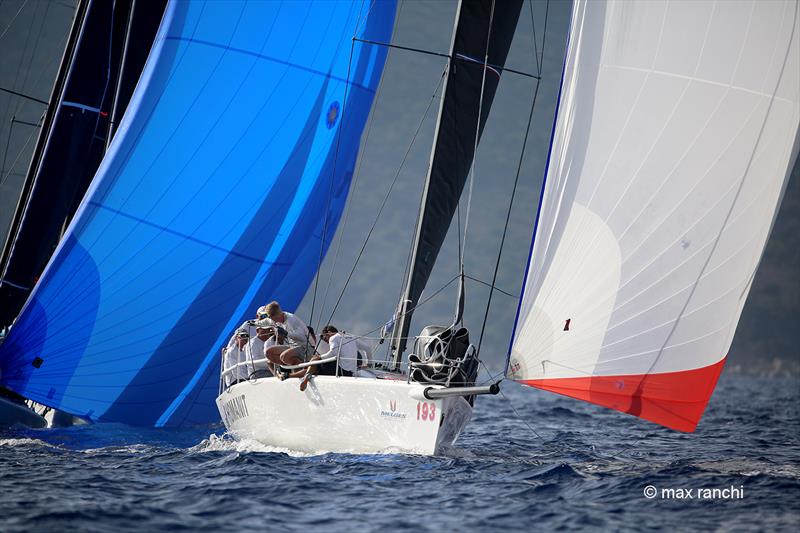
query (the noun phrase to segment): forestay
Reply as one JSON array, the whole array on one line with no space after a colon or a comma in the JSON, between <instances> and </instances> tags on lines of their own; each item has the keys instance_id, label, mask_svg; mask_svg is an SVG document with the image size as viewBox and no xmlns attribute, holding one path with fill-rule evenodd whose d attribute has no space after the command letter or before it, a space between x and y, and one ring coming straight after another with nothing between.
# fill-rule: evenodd
<instances>
[{"instance_id":1,"label":"forestay","mask_svg":"<svg viewBox=\"0 0 800 533\"><path fill-rule=\"evenodd\" d=\"M170 2L140 82L113 142L71 226L0 351L0 384L36 401L89 419L152 425L215 421L219 350L237 325L269 297L291 309L298 305L315 273L321 252L328 246L346 198L359 141L385 61L385 49L352 42L352 36L383 42L390 41L396 5L392 2Z\"/></svg>"},{"instance_id":2,"label":"forestay","mask_svg":"<svg viewBox=\"0 0 800 533\"><path fill-rule=\"evenodd\" d=\"M683 431L692 431L701 417L721 371L796 155L800 114L800 59L798 2L591 2L580 0L575 3L556 122L534 239L510 355L508 375L526 384L613 408Z\"/></svg>"}]
</instances>

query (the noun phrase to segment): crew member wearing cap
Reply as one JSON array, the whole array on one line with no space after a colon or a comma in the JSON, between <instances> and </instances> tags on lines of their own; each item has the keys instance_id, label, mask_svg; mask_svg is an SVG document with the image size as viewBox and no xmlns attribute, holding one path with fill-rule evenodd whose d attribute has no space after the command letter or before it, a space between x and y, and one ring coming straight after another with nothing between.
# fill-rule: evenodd
<instances>
[{"instance_id":1,"label":"crew member wearing cap","mask_svg":"<svg viewBox=\"0 0 800 533\"><path fill-rule=\"evenodd\" d=\"M224 382L226 387L231 386L241 381L246 380L249 374L246 365L240 365L238 364L246 361L246 349L250 339L250 335L246 328L238 328L230 340L224 352L223 369L224 373Z\"/></svg>"},{"instance_id":2,"label":"crew member wearing cap","mask_svg":"<svg viewBox=\"0 0 800 533\"><path fill-rule=\"evenodd\" d=\"M250 377L257 378L267 377L270 373L275 374L273 367L265 359L265 346L275 345L273 328L266 325L258 323L256 327L256 335L250 339L246 347L247 359L250 364Z\"/></svg>"}]
</instances>

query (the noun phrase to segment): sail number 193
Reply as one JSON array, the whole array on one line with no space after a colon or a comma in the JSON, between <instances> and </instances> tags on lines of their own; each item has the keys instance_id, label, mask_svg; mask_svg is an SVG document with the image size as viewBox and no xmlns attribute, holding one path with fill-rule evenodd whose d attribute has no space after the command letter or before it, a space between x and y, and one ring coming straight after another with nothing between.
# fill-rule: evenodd
<instances>
[{"instance_id":1,"label":"sail number 193","mask_svg":"<svg viewBox=\"0 0 800 533\"><path fill-rule=\"evenodd\" d=\"M436 417L436 404L432 402L417 402L417 420L433 421Z\"/></svg>"}]
</instances>

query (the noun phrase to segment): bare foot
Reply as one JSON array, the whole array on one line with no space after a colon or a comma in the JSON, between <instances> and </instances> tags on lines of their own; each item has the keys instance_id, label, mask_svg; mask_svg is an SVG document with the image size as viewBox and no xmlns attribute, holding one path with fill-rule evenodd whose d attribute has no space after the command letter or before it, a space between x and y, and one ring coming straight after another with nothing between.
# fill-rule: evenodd
<instances>
[{"instance_id":1,"label":"bare foot","mask_svg":"<svg viewBox=\"0 0 800 533\"><path fill-rule=\"evenodd\" d=\"M305 391L309 382L314 374L308 373L303 377L303 378L300 384L300 391Z\"/></svg>"}]
</instances>

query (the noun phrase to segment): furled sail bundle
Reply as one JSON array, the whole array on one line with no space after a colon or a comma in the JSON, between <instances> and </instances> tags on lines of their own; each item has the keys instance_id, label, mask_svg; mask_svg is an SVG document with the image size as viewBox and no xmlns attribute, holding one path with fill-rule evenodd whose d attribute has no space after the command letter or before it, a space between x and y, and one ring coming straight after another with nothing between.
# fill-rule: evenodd
<instances>
[{"instance_id":1,"label":"furled sail bundle","mask_svg":"<svg viewBox=\"0 0 800 533\"><path fill-rule=\"evenodd\" d=\"M508 375L523 383L626 412L678 430L692 431L701 417L721 371L798 150L798 125L800 121L800 8L795 1L757 2L592 2L580 0L575 3L558 111L532 249L510 353Z\"/></svg>"},{"instance_id":2,"label":"furled sail bundle","mask_svg":"<svg viewBox=\"0 0 800 533\"><path fill-rule=\"evenodd\" d=\"M213 401L217 391L220 348L234 329L268 299L277 299L290 310L299 304L328 245L344 205L361 135L385 61L385 48L354 43L353 36L386 43L391 37L396 5L392 2L169 2L148 62L114 139L77 214L0 351L0 384L36 401L89 419L151 425L206 422L219 419Z\"/></svg>"}]
</instances>

